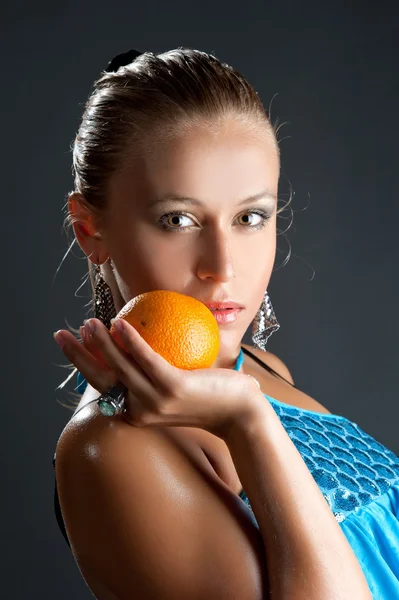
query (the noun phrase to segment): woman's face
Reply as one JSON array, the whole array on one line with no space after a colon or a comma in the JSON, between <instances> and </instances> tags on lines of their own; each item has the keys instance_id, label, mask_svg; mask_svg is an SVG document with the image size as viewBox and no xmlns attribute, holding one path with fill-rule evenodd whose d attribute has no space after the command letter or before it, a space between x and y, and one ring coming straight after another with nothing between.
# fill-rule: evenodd
<instances>
[{"instance_id":1,"label":"woman's face","mask_svg":"<svg viewBox=\"0 0 399 600\"><path fill-rule=\"evenodd\" d=\"M237 356L242 338L260 306L272 272L276 250L276 214L279 171L279 161L272 143L264 133L255 138L242 125L232 122L215 135L204 127L193 128L181 138L165 144L150 155L115 175L110 182L109 211L106 230L101 233L113 264L115 278L124 304L140 293L159 289L176 291L204 302L212 300L219 301L227 298L245 307L235 322L219 325L221 347L216 366L231 366L232 357ZM253 196L262 196L257 200L245 200ZM193 200L173 200L177 196ZM265 219L262 215L251 211L264 211Z\"/></svg>"}]
</instances>

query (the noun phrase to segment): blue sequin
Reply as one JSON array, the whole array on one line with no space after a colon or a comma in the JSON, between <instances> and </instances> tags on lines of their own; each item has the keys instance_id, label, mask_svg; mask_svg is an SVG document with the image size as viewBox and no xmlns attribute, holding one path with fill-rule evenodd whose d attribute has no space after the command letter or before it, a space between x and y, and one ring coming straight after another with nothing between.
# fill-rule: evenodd
<instances>
[{"instance_id":1,"label":"blue sequin","mask_svg":"<svg viewBox=\"0 0 399 600\"><path fill-rule=\"evenodd\" d=\"M366 433L355 423L342 416L305 410L281 402L269 396L265 395L278 416L287 433L295 445L333 512L338 522L342 522L348 514L368 504L386 492L399 478L399 458L390 450ZM244 358L242 350L234 370L239 370ZM243 493L239 496L250 506L247 496Z\"/></svg>"}]
</instances>

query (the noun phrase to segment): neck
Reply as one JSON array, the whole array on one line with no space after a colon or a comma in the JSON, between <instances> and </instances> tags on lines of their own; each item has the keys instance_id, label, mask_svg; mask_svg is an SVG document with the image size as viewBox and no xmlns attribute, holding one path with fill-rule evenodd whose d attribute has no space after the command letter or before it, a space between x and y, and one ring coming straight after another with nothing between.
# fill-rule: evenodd
<instances>
[{"instance_id":1,"label":"neck","mask_svg":"<svg viewBox=\"0 0 399 600\"><path fill-rule=\"evenodd\" d=\"M219 354L212 368L223 368L233 370L236 364L241 350L241 346L239 345L232 354L230 351L229 355Z\"/></svg>"}]
</instances>

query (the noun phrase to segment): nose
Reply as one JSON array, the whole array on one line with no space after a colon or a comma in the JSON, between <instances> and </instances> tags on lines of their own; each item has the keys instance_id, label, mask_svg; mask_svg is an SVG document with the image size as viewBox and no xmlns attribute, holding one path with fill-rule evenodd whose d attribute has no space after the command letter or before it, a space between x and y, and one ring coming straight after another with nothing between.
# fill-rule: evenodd
<instances>
[{"instance_id":1,"label":"nose","mask_svg":"<svg viewBox=\"0 0 399 600\"><path fill-rule=\"evenodd\" d=\"M227 282L236 276L234 269L231 242L225 232L213 229L203 240L202 252L198 261L197 270L197 276L201 279L213 278L216 281Z\"/></svg>"}]
</instances>

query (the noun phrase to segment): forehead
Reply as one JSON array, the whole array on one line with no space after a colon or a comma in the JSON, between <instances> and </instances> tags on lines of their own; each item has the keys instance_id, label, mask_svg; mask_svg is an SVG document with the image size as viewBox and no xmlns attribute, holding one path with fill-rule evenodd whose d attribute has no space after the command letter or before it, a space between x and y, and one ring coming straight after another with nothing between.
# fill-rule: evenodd
<instances>
[{"instance_id":1,"label":"forehead","mask_svg":"<svg viewBox=\"0 0 399 600\"><path fill-rule=\"evenodd\" d=\"M256 132L246 131L244 127L226 127L216 133L204 127L198 126L177 137L160 144L125 166L112 178L110 201L115 202L132 201L136 198L140 198L140 204L151 201L155 197L173 193L199 198L204 202L220 202L234 203L242 198L259 192L264 189L268 189L277 194L280 165L278 155L269 135L262 131Z\"/></svg>"}]
</instances>

